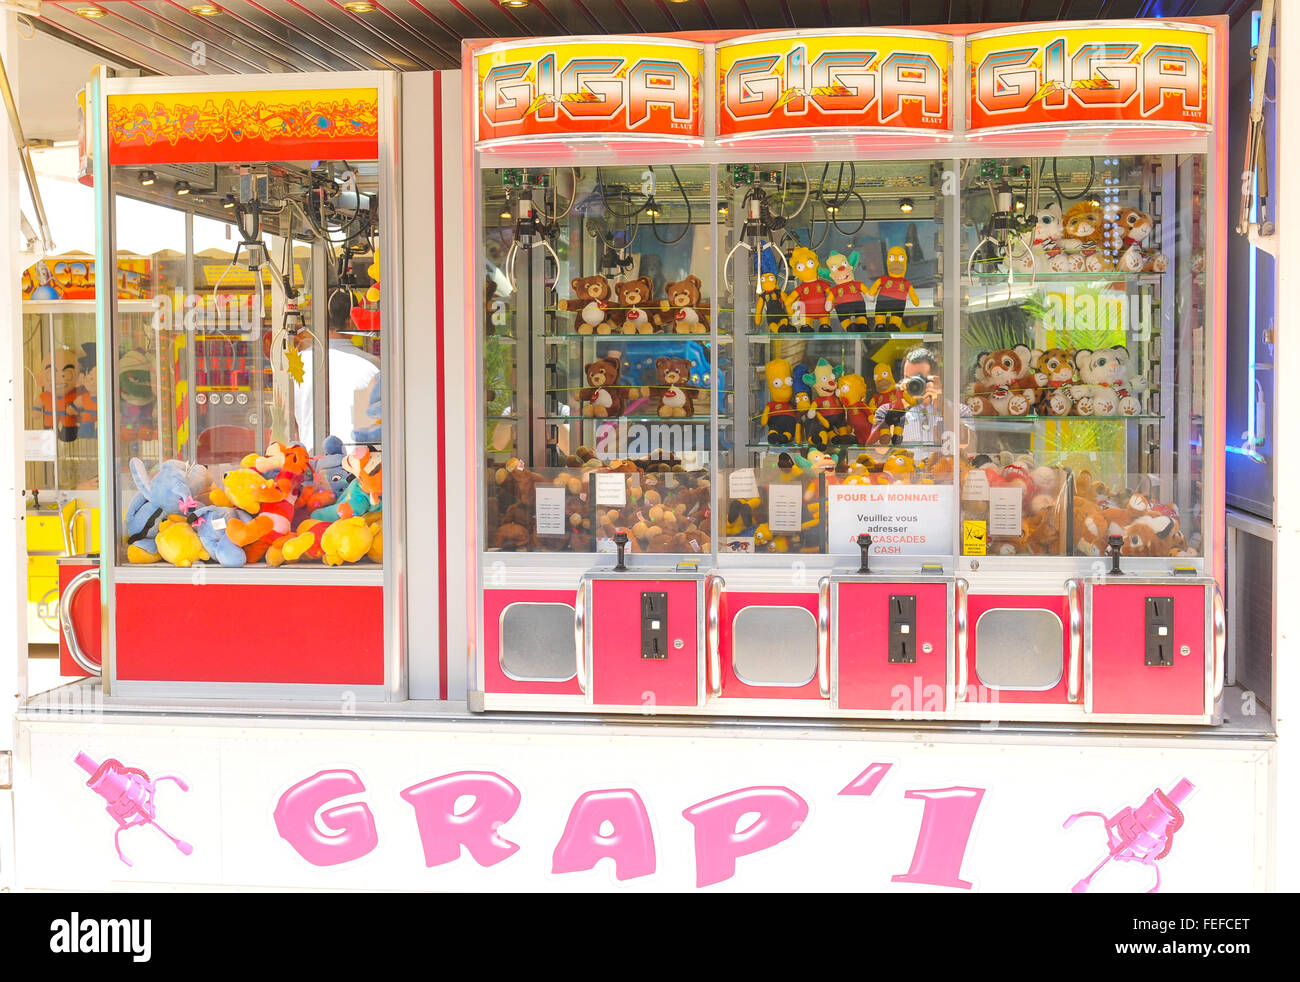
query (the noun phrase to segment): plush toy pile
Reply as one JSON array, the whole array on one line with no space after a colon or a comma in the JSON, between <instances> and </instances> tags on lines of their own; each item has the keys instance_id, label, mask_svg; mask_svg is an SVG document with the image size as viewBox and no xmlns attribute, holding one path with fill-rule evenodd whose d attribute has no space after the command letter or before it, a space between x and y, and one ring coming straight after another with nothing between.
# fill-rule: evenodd
<instances>
[{"instance_id":1,"label":"plush toy pile","mask_svg":"<svg viewBox=\"0 0 1300 982\"><path fill-rule=\"evenodd\" d=\"M1023 234L1011 250L1011 264L1017 271L1039 273L1076 273L1089 272L1164 273L1168 268L1167 256L1153 247L1154 219L1148 214L1134 207L1106 206L1094 201L1081 201L1071 206L1062 216L1059 204L1052 204L1037 213L1034 229Z\"/></svg>"},{"instance_id":2,"label":"plush toy pile","mask_svg":"<svg viewBox=\"0 0 1300 982\"><path fill-rule=\"evenodd\" d=\"M1175 504L1149 500L1149 496L1137 490L1108 486L1094 479L1091 473L1085 470L1076 475L1073 504L1073 521L1076 555L1106 556L1109 535L1123 535L1121 555L1139 557L1188 557L1198 554L1181 530L1178 508Z\"/></svg>"},{"instance_id":3,"label":"plush toy pile","mask_svg":"<svg viewBox=\"0 0 1300 982\"><path fill-rule=\"evenodd\" d=\"M698 276L688 275L683 281L665 283L666 298L655 300L652 280L646 277L612 283L604 276L598 274L572 279L571 286L575 297L560 302L561 309L577 315L573 325L573 333L606 335L610 334L641 335L661 333L705 334L709 332L709 302L702 297L702 282Z\"/></svg>"},{"instance_id":4,"label":"plush toy pile","mask_svg":"<svg viewBox=\"0 0 1300 982\"><path fill-rule=\"evenodd\" d=\"M1142 413L1142 395L1146 389L1145 383L1132 378L1132 357L1124 345L1095 350L1054 348L1042 351L1018 345L1012 348L980 353L976 359L973 382L965 399L966 406L974 416L1089 416L1096 417L1133 416Z\"/></svg>"},{"instance_id":5,"label":"plush toy pile","mask_svg":"<svg viewBox=\"0 0 1300 982\"><path fill-rule=\"evenodd\" d=\"M527 468L521 459L512 458L491 473L495 494L489 488L489 522L491 547L505 551L613 551L612 538L620 529L628 534L628 552L700 554L710 552L711 503L710 480L703 472L688 472L678 460L601 460L588 447L580 447L566 459L566 467L549 479ZM539 534L536 516L537 488L552 487L564 489L565 532ZM623 475L626 503L620 507L594 503L592 474L615 473Z\"/></svg>"},{"instance_id":6,"label":"plush toy pile","mask_svg":"<svg viewBox=\"0 0 1300 982\"><path fill-rule=\"evenodd\" d=\"M768 400L759 416L760 437L772 446L800 445L821 449L836 447L901 443L905 413L918 401L894 377L888 364L876 364L870 381L822 358L809 370L803 364L793 365L786 359L773 359L764 366Z\"/></svg>"},{"instance_id":7,"label":"plush toy pile","mask_svg":"<svg viewBox=\"0 0 1300 982\"><path fill-rule=\"evenodd\" d=\"M1064 469L1035 463L1032 455L1003 452L995 457L981 454L962 464L962 520L987 521L989 517L989 488L1017 487L1021 489L1021 531L1019 535L989 535L987 542L988 554L1005 556L1026 555L1065 555L1069 552L1066 534L1068 502L1067 475Z\"/></svg>"},{"instance_id":8,"label":"plush toy pile","mask_svg":"<svg viewBox=\"0 0 1300 982\"><path fill-rule=\"evenodd\" d=\"M338 565L366 560L382 562L382 460L379 452L364 446L344 455L341 442L331 436L320 457L310 457L302 444L271 443L265 455L250 454L223 474L178 460L165 460L151 473L137 457L128 465L138 491L126 509L124 527L128 561L134 563L166 562L183 567L208 560L232 567L261 562L276 566L286 563L311 562Z\"/></svg>"}]
</instances>

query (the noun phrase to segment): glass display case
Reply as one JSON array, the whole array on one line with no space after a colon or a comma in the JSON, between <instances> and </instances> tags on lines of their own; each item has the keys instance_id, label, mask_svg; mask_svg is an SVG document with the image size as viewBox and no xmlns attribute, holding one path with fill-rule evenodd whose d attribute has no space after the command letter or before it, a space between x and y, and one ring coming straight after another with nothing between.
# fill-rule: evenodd
<instances>
[{"instance_id":1,"label":"glass display case","mask_svg":"<svg viewBox=\"0 0 1300 982\"><path fill-rule=\"evenodd\" d=\"M1205 158L1200 155L1100 156L1090 157L977 159L967 163L962 186L964 268L961 282L962 554L966 556L1039 556L1104 557L1118 535L1123 557L1176 560L1202 556L1202 479L1205 408Z\"/></svg>"},{"instance_id":2,"label":"glass display case","mask_svg":"<svg viewBox=\"0 0 1300 982\"><path fill-rule=\"evenodd\" d=\"M224 567L318 563L328 567L382 562L382 394L380 385L377 250L377 168L374 162L327 160L208 166L207 183L168 179L153 168L114 166L117 224L148 222L158 238L143 302L150 317L115 321L116 468L119 509L118 561L130 564L217 564Z\"/></svg>"}]
</instances>

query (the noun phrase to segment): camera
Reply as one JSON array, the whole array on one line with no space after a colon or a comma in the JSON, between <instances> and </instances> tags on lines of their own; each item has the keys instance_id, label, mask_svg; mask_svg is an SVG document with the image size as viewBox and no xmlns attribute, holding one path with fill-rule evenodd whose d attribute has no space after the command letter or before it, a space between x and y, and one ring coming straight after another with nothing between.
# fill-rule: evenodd
<instances>
[{"instance_id":1,"label":"camera","mask_svg":"<svg viewBox=\"0 0 1300 982\"><path fill-rule=\"evenodd\" d=\"M907 395L915 399L919 399L925 394L928 383L926 376L915 375L906 378L902 380L899 386Z\"/></svg>"}]
</instances>

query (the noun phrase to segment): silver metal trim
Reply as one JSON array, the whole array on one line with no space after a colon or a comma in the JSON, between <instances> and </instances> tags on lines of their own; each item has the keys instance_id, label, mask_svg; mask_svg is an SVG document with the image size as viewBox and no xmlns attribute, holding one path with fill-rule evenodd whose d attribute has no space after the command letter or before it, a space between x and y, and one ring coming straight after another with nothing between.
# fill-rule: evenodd
<instances>
[{"instance_id":1,"label":"silver metal trim","mask_svg":"<svg viewBox=\"0 0 1300 982\"><path fill-rule=\"evenodd\" d=\"M1226 646L1226 619L1223 595L1217 583L1213 586L1212 613L1213 647L1212 672L1212 696L1211 705L1207 707L1207 712L1214 712L1216 706L1222 698L1224 681L1224 654Z\"/></svg>"},{"instance_id":2,"label":"silver metal trim","mask_svg":"<svg viewBox=\"0 0 1300 982\"><path fill-rule=\"evenodd\" d=\"M818 642L817 675L820 695L824 699L829 699L831 695L830 664L830 653L831 647L830 634L831 576L820 578L818 586L817 638Z\"/></svg>"},{"instance_id":3,"label":"silver metal trim","mask_svg":"<svg viewBox=\"0 0 1300 982\"><path fill-rule=\"evenodd\" d=\"M1071 578L1065 582L1069 616L1069 655L1067 689L1067 702L1076 703L1079 699L1083 635L1083 617L1079 594L1081 583L1078 579Z\"/></svg>"},{"instance_id":4,"label":"silver metal trim","mask_svg":"<svg viewBox=\"0 0 1300 982\"><path fill-rule=\"evenodd\" d=\"M580 692L586 697L588 691L586 658L587 646L587 625L586 616L589 587L589 581L584 577L577 590L574 604L575 644L575 674Z\"/></svg>"},{"instance_id":5,"label":"silver metal trim","mask_svg":"<svg viewBox=\"0 0 1300 982\"><path fill-rule=\"evenodd\" d=\"M968 688L968 602L969 582L959 576L955 581L956 627L956 656L957 660L956 687L952 706L965 702Z\"/></svg>"},{"instance_id":6,"label":"silver metal trim","mask_svg":"<svg viewBox=\"0 0 1300 982\"><path fill-rule=\"evenodd\" d=\"M724 578L711 572L705 579L706 607L706 643L707 665L706 688L709 696L716 697L721 695L722 682L721 655L719 648L721 598L726 586Z\"/></svg>"},{"instance_id":7,"label":"silver metal trim","mask_svg":"<svg viewBox=\"0 0 1300 982\"><path fill-rule=\"evenodd\" d=\"M92 580L99 581L100 575L98 568L86 570L74 577L61 592L59 600L59 618L68 652L76 665L92 677L98 677L102 675L103 666L92 662L81 647L71 613L71 606L77 594L83 586Z\"/></svg>"}]
</instances>

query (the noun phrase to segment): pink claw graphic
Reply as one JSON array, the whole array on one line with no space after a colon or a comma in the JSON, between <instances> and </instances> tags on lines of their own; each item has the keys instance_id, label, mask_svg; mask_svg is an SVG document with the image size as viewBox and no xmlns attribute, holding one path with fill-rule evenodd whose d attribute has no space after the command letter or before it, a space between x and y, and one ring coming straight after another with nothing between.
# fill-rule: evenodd
<instances>
[{"instance_id":1,"label":"pink claw graphic","mask_svg":"<svg viewBox=\"0 0 1300 982\"><path fill-rule=\"evenodd\" d=\"M194 846L173 836L157 824L154 800L157 785L165 781L173 781L183 791L188 791L188 786L181 778L169 775L160 777L155 781L140 769L127 767L115 759L107 759L100 765L83 752L79 752L74 762L90 775L87 786L107 802L106 810L118 825L114 838L115 847L122 862L129 866L133 865L120 848L120 834L126 829L144 825L152 825L173 843L185 855L191 855Z\"/></svg>"},{"instance_id":2,"label":"pink claw graphic","mask_svg":"<svg viewBox=\"0 0 1300 982\"><path fill-rule=\"evenodd\" d=\"M1108 840L1108 854L1091 872L1072 887L1074 893L1086 892L1094 876L1110 861L1137 862L1152 868L1155 873L1155 884L1146 892L1153 893L1160 888L1160 873L1157 861L1167 856L1172 848L1174 835L1185 821L1179 806L1196 787L1182 778L1167 795L1158 788L1135 808L1126 807L1109 819L1104 813L1091 811L1076 813L1065 820L1063 827L1068 829L1080 817L1097 817L1103 821Z\"/></svg>"}]
</instances>

